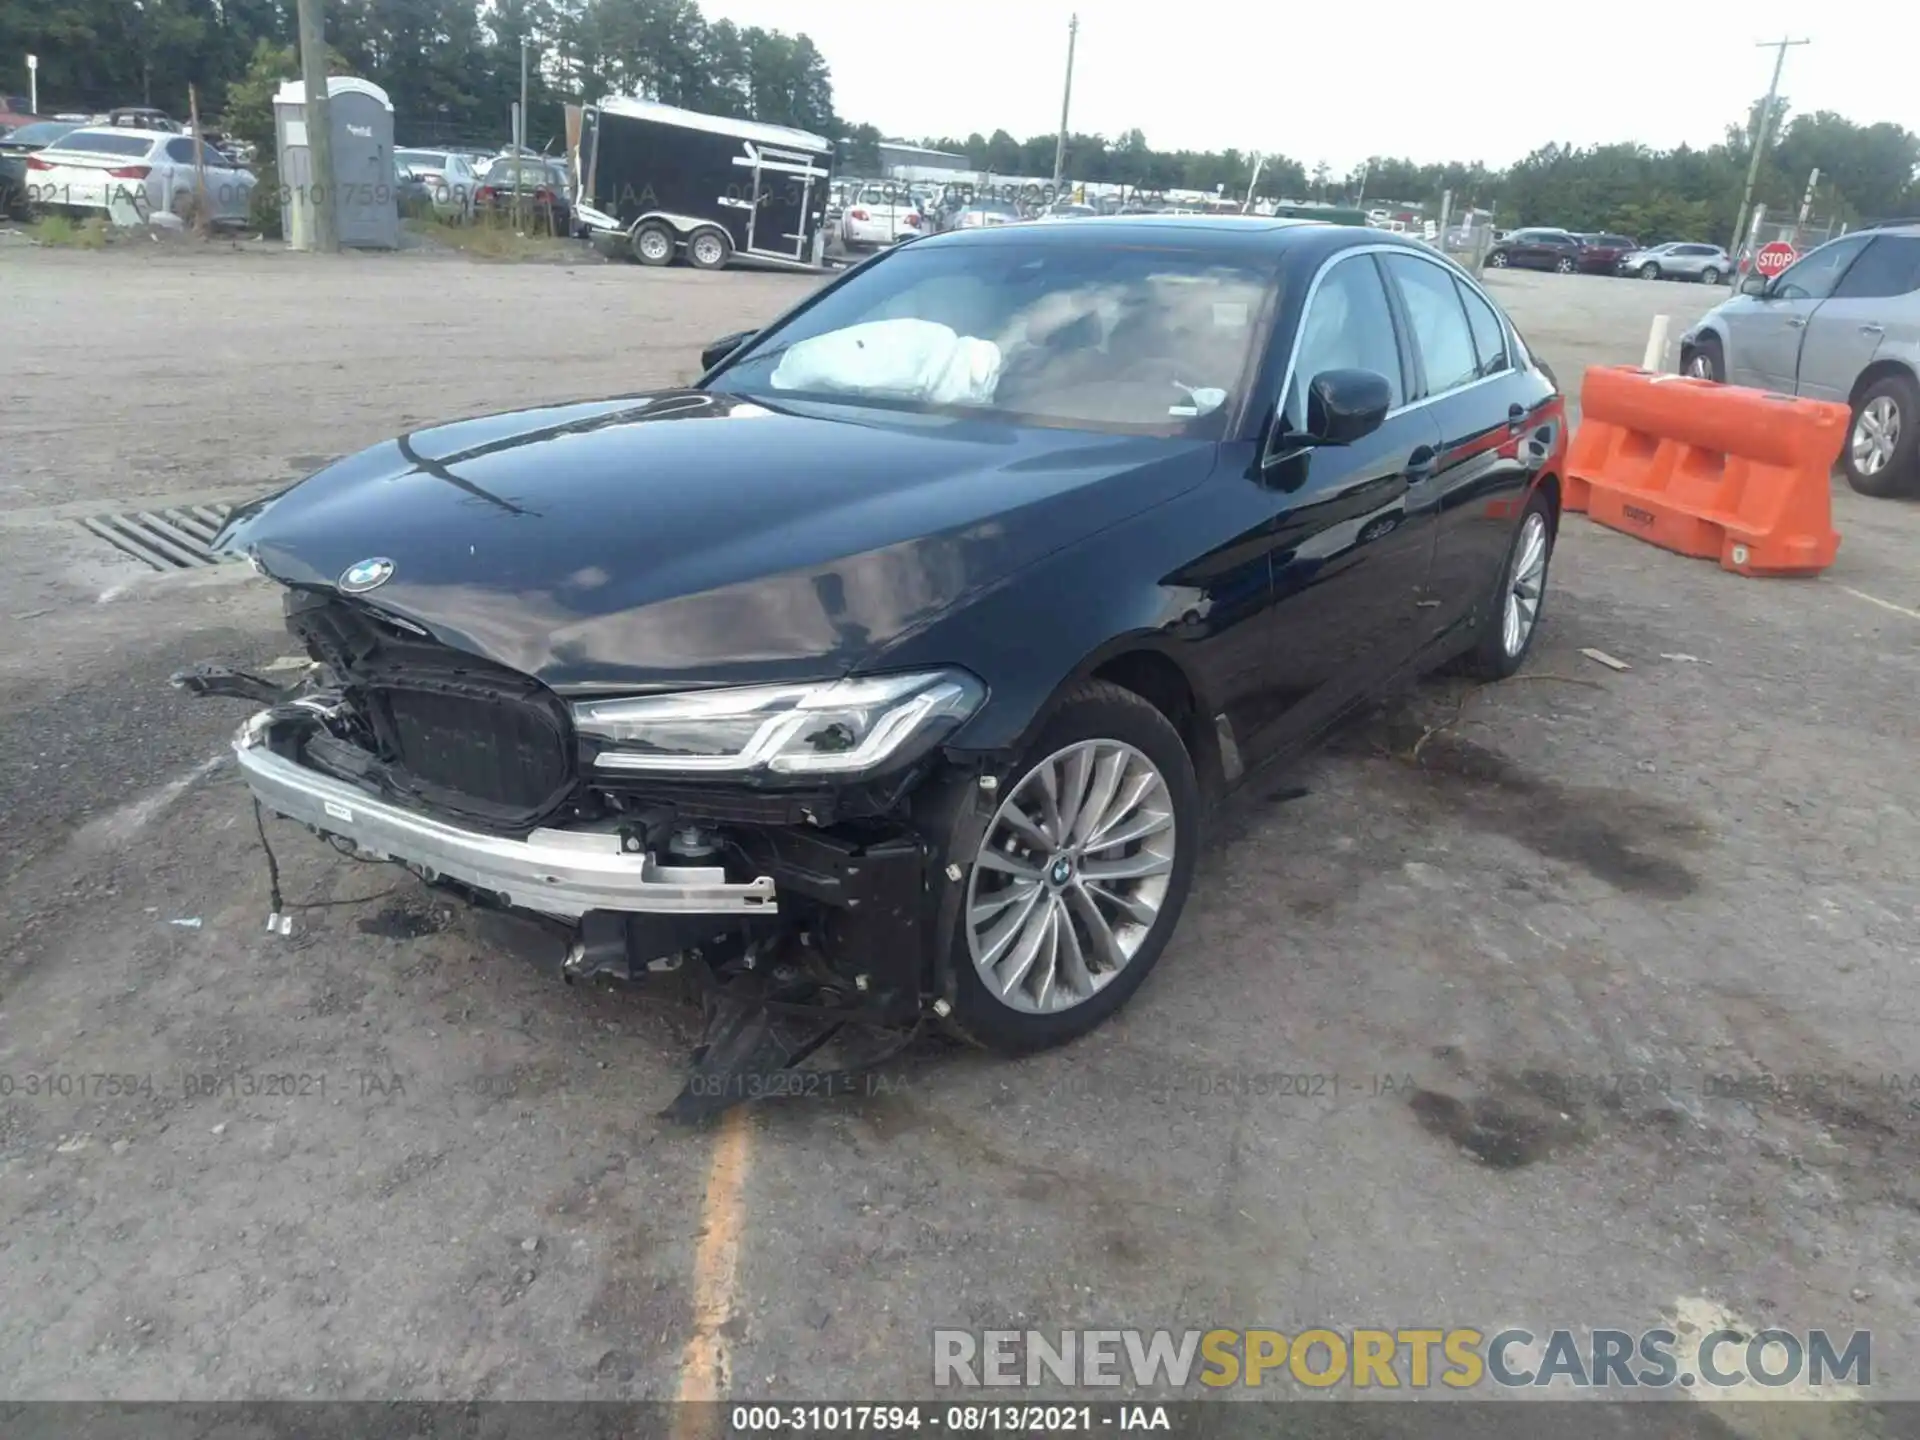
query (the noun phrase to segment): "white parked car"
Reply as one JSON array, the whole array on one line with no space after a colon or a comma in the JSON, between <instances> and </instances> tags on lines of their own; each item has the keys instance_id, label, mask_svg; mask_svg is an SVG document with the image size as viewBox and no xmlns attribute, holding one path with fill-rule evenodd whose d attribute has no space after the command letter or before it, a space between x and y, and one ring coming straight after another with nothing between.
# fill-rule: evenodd
<instances>
[{"instance_id":1,"label":"white parked car","mask_svg":"<svg viewBox=\"0 0 1920 1440\"><path fill-rule=\"evenodd\" d=\"M924 221L918 205L904 188L885 184L867 184L851 197L841 218L841 241L844 248L883 247L922 232Z\"/></svg>"},{"instance_id":2,"label":"white parked car","mask_svg":"<svg viewBox=\"0 0 1920 1440\"><path fill-rule=\"evenodd\" d=\"M396 163L427 186L437 218L463 223L473 219L475 212L475 196L482 182L475 161L464 152L425 149L397 148L394 152Z\"/></svg>"},{"instance_id":3,"label":"white parked car","mask_svg":"<svg viewBox=\"0 0 1920 1440\"><path fill-rule=\"evenodd\" d=\"M131 213L142 221L159 212L185 217L193 213L197 183L194 139L177 134L124 127L80 128L26 158L25 199L35 212L89 217ZM213 146L204 146L206 215L214 222L243 223L248 217L256 177Z\"/></svg>"}]
</instances>

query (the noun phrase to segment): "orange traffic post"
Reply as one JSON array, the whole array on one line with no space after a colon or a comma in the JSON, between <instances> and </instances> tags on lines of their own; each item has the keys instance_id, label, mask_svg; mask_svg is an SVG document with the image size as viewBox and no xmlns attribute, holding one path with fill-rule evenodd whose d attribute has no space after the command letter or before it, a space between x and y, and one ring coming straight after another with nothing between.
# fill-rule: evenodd
<instances>
[{"instance_id":1,"label":"orange traffic post","mask_svg":"<svg viewBox=\"0 0 1920 1440\"><path fill-rule=\"evenodd\" d=\"M1717 559L1723 568L1748 576L1816 574L1833 564L1840 543L1831 518L1831 475L1851 420L1848 407L1627 367L1589 368L1581 387L1581 419L1569 447L1564 506L1607 526L1684 555Z\"/></svg>"}]
</instances>

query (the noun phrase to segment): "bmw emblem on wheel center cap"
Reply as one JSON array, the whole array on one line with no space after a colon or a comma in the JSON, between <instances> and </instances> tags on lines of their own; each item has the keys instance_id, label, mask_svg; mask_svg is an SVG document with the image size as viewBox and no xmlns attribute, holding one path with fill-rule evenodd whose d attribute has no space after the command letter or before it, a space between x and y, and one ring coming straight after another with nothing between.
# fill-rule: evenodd
<instances>
[{"instance_id":1,"label":"bmw emblem on wheel center cap","mask_svg":"<svg viewBox=\"0 0 1920 1440\"><path fill-rule=\"evenodd\" d=\"M1051 883L1057 886L1064 886L1072 876L1072 863L1068 858L1062 857L1054 861L1050 869L1049 876Z\"/></svg>"},{"instance_id":2,"label":"bmw emblem on wheel center cap","mask_svg":"<svg viewBox=\"0 0 1920 1440\"><path fill-rule=\"evenodd\" d=\"M358 562L346 569L339 578L339 589L349 593L361 593L375 588L387 581L394 574L395 566L392 560L382 557L372 557Z\"/></svg>"}]
</instances>

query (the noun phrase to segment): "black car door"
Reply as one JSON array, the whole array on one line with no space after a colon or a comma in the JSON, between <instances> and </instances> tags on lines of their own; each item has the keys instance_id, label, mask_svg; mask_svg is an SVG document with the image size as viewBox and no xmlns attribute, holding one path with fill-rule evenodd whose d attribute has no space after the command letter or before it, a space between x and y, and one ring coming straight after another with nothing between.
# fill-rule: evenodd
<instances>
[{"instance_id":1,"label":"black car door","mask_svg":"<svg viewBox=\"0 0 1920 1440\"><path fill-rule=\"evenodd\" d=\"M1261 475L1276 507L1272 553L1274 621L1270 692L1279 700L1275 742L1283 746L1308 737L1413 653L1416 616L1431 557L1434 517L1432 475L1439 434L1425 408L1405 408L1413 378L1374 249L1344 251L1325 266L1311 285L1295 335L1279 340L1292 355ZM1370 370L1388 378L1394 403L1380 429L1346 445L1315 444L1306 433L1306 394L1315 375L1342 369Z\"/></svg>"},{"instance_id":2,"label":"black car door","mask_svg":"<svg viewBox=\"0 0 1920 1440\"><path fill-rule=\"evenodd\" d=\"M1418 361L1417 403L1438 429L1438 449L1433 502L1437 511L1433 561L1421 601L1417 643L1426 645L1472 618L1475 606L1493 595L1517 521L1520 500L1555 438L1537 434L1553 389L1519 360L1509 328L1487 296L1438 259L1405 250L1382 258L1394 300Z\"/></svg>"}]
</instances>

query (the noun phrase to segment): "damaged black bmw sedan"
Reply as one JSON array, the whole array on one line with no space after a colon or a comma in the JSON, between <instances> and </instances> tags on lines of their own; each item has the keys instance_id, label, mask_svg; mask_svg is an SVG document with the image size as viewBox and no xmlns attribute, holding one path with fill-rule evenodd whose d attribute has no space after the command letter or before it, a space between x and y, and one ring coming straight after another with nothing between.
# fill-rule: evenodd
<instances>
[{"instance_id":1,"label":"damaged black bmw sedan","mask_svg":"<svg viewBox=\"0 0 1920 1440\"><path fill-rule=\"evenodd\" d=\"M1126 217L1067 226L1010 226L915 240L847 273L759 332L716 341L692 387L463 420L375 445L236 515L219 542L285 587L286 622L315 664L292 688L211 666L176 678L187 690L262 700L234 746L257 803L351 851L565 930L569 975L692 973L710 1014L699 1062L713 1074L772 1073L856 1029L907 1036L929 1017L990 1048L1019 1053L1086 1033L1137 990L1178 924L1211 802L1399 679L1452 660L1489 679L1513 672L1531 644L1557 525L1566 418L1556 383L1480 285L1428 247L1376 231L1252 218Z\"/></svg>"}]
</instances>

